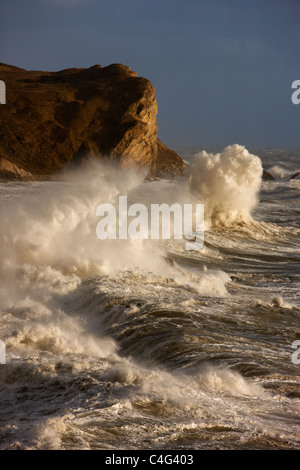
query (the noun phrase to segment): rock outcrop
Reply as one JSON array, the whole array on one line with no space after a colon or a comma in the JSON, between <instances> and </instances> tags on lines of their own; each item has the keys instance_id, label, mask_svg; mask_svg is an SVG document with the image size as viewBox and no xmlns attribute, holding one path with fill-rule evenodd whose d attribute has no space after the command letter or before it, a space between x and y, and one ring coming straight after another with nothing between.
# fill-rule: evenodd
<instances>
[{"instance_id":1,"label":"rock outcrop","mask_svg":"<svg viewBox=\"0 0 300 470\"><path fill-rule=\"evenodd\" d=\"M2 155L0 155L0 179L9 179L7 180L13 179L18 180L33 179L33 177L32 173L28 172L27 172L11 161L7 158Z\"/></svg>"},{"instance_id":2,"label":"rock outcrop","mask_svg":"<svg viewBox=\"0 0 300 470\"><path fill-rule=\"evenodd\" d=\"M263 171L262 179L265 181L275 181L275 179L268 171L264 170Z\"/></svg>"},{"instance_id":3,"label":"rock outcrop","mask_svg":"<svg viewBox=\"0 0 300 470\"><path fill-rule=\"evenodd\" d=\"M186 165L176 152L165 146L158 138L157 142L158 146L157 163L156 172L156 176L161 177L166 177L175 175L182 174L184 169Z\"/></svg>"},{"instance_id":4,"label":"rock outcrop","mask_svg":"<svg viewBox=\"0 0 300 470\"><path fill-rule=\"evenodd\" d=\"M300 179L300 172L298 172L294 174L290 177L291 181L293 179Z\"/></svg>"},{"instance_id":5,"label":"rock outcrop","mask_svg":"<svg viewBox=\"0 0 300 470\"><path fill-rule=\"evenodd\" d=\"M157 104L154 87L149 80L141 77L124 65L115 64L105 67L97 65L87 69L68 69L56 72L29 71L0 63L0 79L6 83L6 105L0 105L0 176L24 179L29 178L38 179L52 176L60 170L74 164L78 165L91 155L97 158L115 160L123 167L135 166L148 171L149 176L171 176L183 174L186 165L177 154L163 145L157 138Z\"/></svg>"}]
</instances>

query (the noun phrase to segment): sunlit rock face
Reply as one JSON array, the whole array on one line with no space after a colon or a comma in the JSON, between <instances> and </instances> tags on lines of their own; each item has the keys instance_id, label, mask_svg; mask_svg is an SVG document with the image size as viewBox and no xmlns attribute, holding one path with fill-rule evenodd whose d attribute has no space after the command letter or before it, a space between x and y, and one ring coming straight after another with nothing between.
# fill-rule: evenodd
<instances>
[{"instance_id":1,"label":"sunlit rock face","mask_svg":"<svg viewBox=\"0 0 300 470\"><path fill-rule=\"evenodd\" d=\"M120 64L115 64L105 67L98 65L85 69L68 69L57 72L28 71L0 63L0 77L6 84L7 96L6 104L0 106L0 155L1 159L0 172L2 177L14 177L20 179L50 177L62 169L74 165L80 165L88 158L93 157L116 161L122 167L135 166L151 176L177 175L184 171L185 164L177 154L161 144L157 138L157 104L154 87L147 78L140 77L128 67Z\"/></svg>"}]
</instances>

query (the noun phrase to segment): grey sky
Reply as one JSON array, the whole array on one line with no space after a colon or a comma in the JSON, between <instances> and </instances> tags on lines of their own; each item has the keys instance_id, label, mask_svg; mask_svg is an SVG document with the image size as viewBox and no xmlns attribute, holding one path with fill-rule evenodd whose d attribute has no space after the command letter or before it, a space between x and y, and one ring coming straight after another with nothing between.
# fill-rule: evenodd
<instances>
[{"instance_id":1,"label":"grey sky","mask_svg":"<svg viewBox=\"0 0 300 470\"><path fill-rule=\"evenodd\" d=\"M248 146L279 146L300 147L300 105L296 106L291 103L291 83L300 78L300 0L25 0L0 0L0 61L28 69L57 70L69 67L87 67L97 64L124 63L152 81L156 89L159 111L158 117L160 138L169 145L226 145L237 143Z\"/></svg>"}]
</instances>

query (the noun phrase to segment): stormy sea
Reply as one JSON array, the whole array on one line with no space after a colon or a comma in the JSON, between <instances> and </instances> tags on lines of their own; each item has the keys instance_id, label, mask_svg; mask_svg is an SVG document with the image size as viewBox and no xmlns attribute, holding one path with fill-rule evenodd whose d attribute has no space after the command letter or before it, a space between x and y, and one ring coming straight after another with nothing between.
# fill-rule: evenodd
<instances>
[{"instance_id":1,"label":"stormy sea","mask_svg":"<svg viewBox=\"0 0 300 470\"><path fill-rule=\"evenodd\" d=\"M60 176L54 181L0 183L0 335L5 361L0 367L0 449L100 449L214 449L300 449L300 297L300 179L294 176L299 170L299 149L248 149L238 144L222 149L175 149L189 165L186 175L173 180L161 179L149 180L132 169L120 170L92 162L84 168ZM98 204L116 204L120 195L128 196L128 204L204 204L205 229L203 247L187 251L184 239L99 239L96 234ZM275 178L267 181L262 179L262 167Z\"/></svg>"}]
</instances>

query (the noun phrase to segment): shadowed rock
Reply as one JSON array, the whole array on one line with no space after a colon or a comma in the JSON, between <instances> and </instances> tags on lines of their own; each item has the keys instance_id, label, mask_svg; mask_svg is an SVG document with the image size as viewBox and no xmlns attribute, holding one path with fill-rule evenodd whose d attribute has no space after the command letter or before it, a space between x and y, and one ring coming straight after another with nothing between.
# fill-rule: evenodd
<instances>
[{"instance_id":1,"label":"shadowed rock","mask_svg":"<svg viewBox=\"0 0 300 470\"><path fill-rule=\"evenodd\" d=\"M262 179L266 181L275 181L275 179L268 171L264 170L263 169L263 174Z\"/></svg>"}]
</instances>

